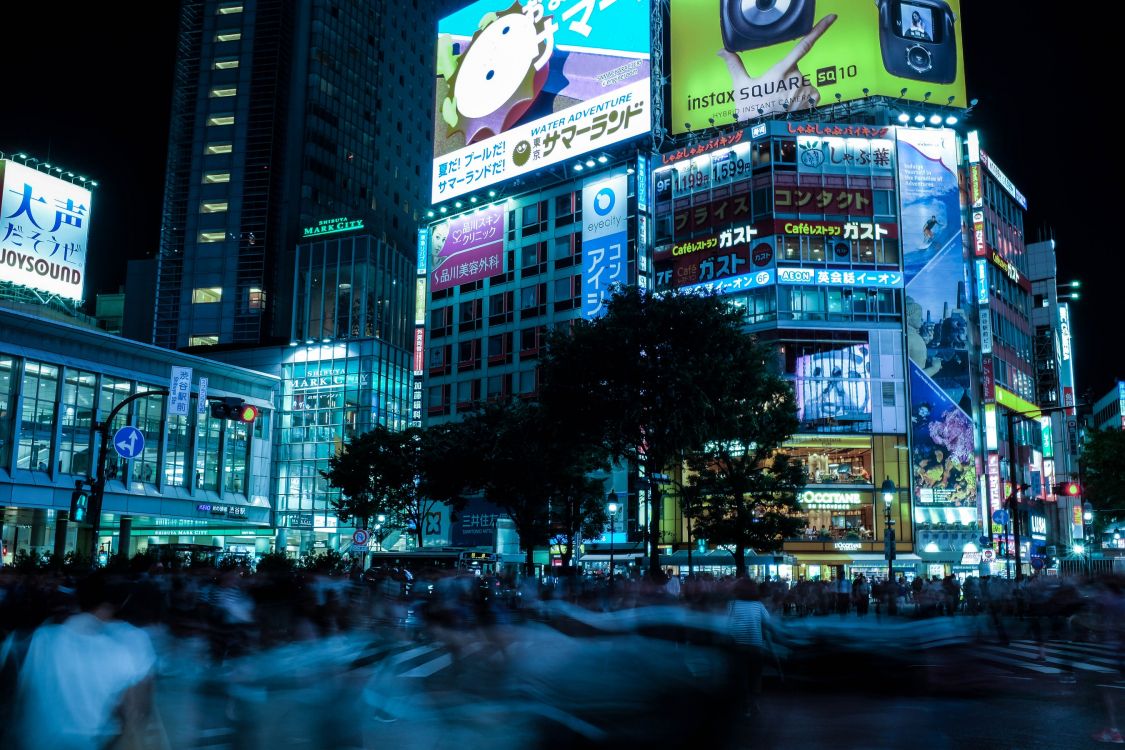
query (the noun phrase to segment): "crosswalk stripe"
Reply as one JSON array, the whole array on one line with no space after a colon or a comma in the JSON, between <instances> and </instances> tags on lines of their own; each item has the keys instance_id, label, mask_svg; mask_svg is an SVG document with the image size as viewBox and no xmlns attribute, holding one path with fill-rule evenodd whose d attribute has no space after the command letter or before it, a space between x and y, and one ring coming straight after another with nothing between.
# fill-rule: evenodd
<instances>
[{"instance_id":1,"label":"crosswalk stripe","mask_svg":"<svg viewBox=\"0 0 1125 750\"><path fill-rule=\"evenodd\" d=\"M453 655L443 647L443 653L404 672L399 676L410 678L423 678L431 676L453 664ZM461 658L467 657L483 648L484 644L480 642L475 642L467 645L461 650Z\"/></svg>"},{"instance_id":2,"label":"crosswalk stripe","mask_svg":"<svg viewBox=\"0 0 1125 750\"><path fill-rule=\"evenodd\" d=\"M1007 664L1038 672L1042 674L1049 674L1053 675L1064 674L1063 670L1056 668L1032 662L1028 662L1011 656L1009 652L1002 647L992 646L982 646L979 651L985 652L981 655L985 660Z\"/></svg>"},{"instance_id":3,"label":"crosswalk stripe","mask_svg":"<svg viewBox=\"0 0 1125 750\"><path fill-rule=\"evenodd\" d=\"M1092 656L1086 653L1074 653L1054 645L1047 645L1044 652L1055 656L1050 656L1044 660L1052 663L1068 665L1073 663L1074 667L1105 673L1117 673L1116 660ZM1022 654L1026 654L1038 657L1038 646L1012 643L1011 648ZM1107 666L1097 666L1090 662L1095 662Z\"/></svg>"}]
</instances>

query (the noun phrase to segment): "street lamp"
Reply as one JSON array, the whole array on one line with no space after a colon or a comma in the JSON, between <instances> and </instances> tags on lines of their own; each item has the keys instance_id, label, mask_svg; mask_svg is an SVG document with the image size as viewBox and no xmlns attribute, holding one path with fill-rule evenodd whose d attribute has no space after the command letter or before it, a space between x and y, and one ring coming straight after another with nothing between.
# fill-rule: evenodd
<instances>
[{"instance_id":1,"label":"street lamp","mask_svg":"<svg viewBox=\"0 0 1125 750\"><path fill-rule=\"evenodd\" d=\"M617 496L615 492L609 495L610 502L608 504L607 509L610 515L610 530L611 534L610 539L609 583L611 591L614 585L614 541L616 516L618 509Z\"/></svg>"},{"instance_id":2,"label":"street lamp","mask_svg":"<svg viewBox=\"0 0 1125 750\"><path fill-rule=\"evenodd\" d=\"M885 510L884 554L888 567L888 585L893 585L894 581L893 570L893 562L896 557L896 551L894 525L894 519L891 513L896 491L896 487L893 481L887 476L881 487L881 492ZM889 607L893 612L896 595L892 590Z\"/></svg>"},{"instance_id":3,"label":"street lamp","mask_svg":"<svg viewBox=\"0 0 1125 750\"><path fill-rule=\"evenodd\" d=\"M383 538L381 532L381 530L386 519L385 514L377 514L377 522L375 526L377 544L380 552L384 551L383 548Z\"/></svg>"}]
</instances>

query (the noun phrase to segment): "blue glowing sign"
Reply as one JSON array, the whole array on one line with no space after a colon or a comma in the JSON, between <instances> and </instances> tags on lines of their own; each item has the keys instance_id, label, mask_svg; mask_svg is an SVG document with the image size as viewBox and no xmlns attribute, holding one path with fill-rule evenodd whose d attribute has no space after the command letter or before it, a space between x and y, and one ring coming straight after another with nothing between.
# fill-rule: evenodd
<instances>
[{"instance_id":1,"label":"blue glowing sign","mask_svg":"<svg viewBox=\"0 0 1125 750\"><path fill-rule=\"evenodd\" d=\"M839 287L888 288L899 289L903 287L903 276L902 272L836 270L793 267L778 267L777 272L777 280L779 284L786 285L806 284Z\"/></svg>"}]
</instances>

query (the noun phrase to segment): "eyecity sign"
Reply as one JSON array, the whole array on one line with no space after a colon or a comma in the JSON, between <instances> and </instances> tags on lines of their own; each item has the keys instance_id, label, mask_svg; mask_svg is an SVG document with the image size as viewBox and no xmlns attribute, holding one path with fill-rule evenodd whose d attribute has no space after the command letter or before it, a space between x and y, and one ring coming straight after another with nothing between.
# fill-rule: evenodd
<instances>
[{"instance_id":1,"label":"eyecity sign","mask_svg":"<svg viewBox=\"0 0 1125 750\"><path fill-rule=\"evenodd\" d=\"M352 219L344 217L320 220L316 225L308 227L304 227L302 231L302 237L307 238L340 233L359 229L363 229L365 225L363 219Z\"/></svg>"}]
</instances>

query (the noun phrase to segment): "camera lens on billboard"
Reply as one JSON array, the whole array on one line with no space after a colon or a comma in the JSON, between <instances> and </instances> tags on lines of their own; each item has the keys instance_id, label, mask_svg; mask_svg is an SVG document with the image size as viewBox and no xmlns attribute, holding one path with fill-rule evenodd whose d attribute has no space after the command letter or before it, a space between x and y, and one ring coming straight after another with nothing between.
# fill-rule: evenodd
<instances>
[{"instance_id":1,"label":"camera lens on billboard","mask_svg":"<svg viewBox=\"0 0 1125 750\"><path fill-rule=\"evenodd\" d=\"M915 70L919 72L924 72L929 70L932 66L932 60L930 52L925 48L921 46L915 45L908 50L907 55L908 64Z\"/></svg>"}]
</instances>

